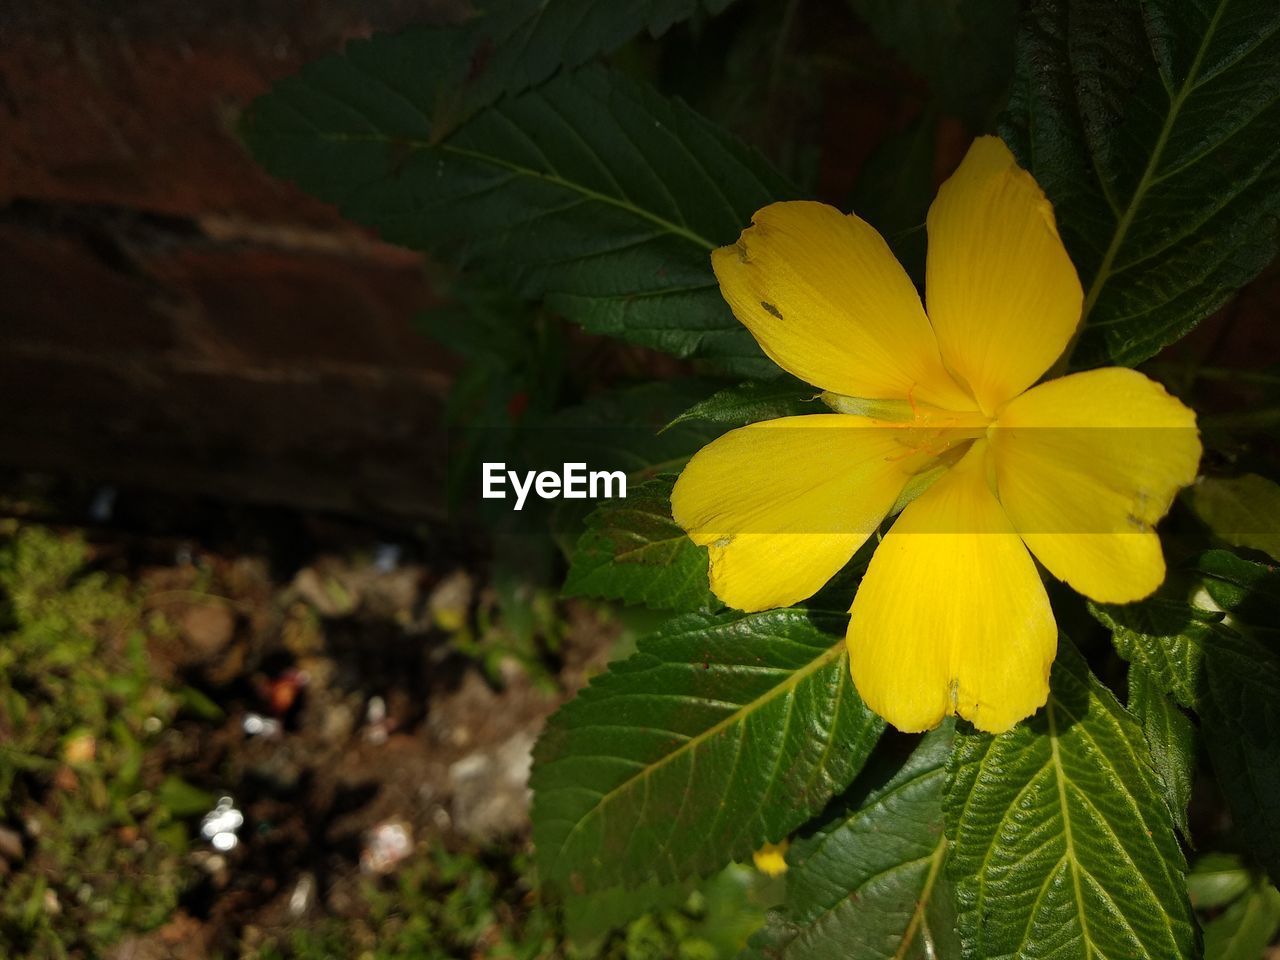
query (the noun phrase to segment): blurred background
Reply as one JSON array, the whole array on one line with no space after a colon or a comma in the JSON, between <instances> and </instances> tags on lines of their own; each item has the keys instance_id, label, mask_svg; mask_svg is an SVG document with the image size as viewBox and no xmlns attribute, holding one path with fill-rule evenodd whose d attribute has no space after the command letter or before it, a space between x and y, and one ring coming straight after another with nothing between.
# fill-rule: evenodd
<instances>
[{"instance_id":1,"label":"blurred background","mask_svg":"<svg viewBox=\"0 0 1280 960\"><path fill-rule=\"evenodd\" d=\"M305 63L373 31L455 22L469 11L460 0L241 2L0 0L0 957L732 957L776 894L776 881L744 864L616 932L566 937L575 919L538 899L528 873L528 758L542 720L645 628L647 613L558 598L564 566L552 534L509 536L451 511L450 426L569 409L634 381L683 378L696 371L678 360L585 334L534 306L495 299L262 172L237 140L236 124L248 102ZM811 195L859 212L892 238L909 265L922 262L924 207L976 133L992 129L1011 78L1018 3L955 4L945 35L875 0L739 0L724 15L630 43L613 58L751 141ZM1148 369L1198 406L1229 458L1233 436L1274 435L1279 348L1275 267ZM967 58L966 83L940 82L956 58Z\"/></svg>"}]
</instances>

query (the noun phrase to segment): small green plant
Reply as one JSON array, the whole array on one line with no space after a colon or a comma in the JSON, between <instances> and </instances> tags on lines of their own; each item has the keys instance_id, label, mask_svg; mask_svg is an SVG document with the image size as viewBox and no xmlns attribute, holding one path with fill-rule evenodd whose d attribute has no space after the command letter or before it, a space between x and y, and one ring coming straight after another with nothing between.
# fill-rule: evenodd
<instances>
[{"instance_id":1,"label":"small green plant","mask_svg":"<svg viewBox=\"0 0 1280 960\"><path fill-rule=\"evenodd\" d=\"M84 572L87 554L83 540L36 527L10 528L0 550L0 757L0 824L24 839L24 855L0 890L0 955L12 958L96 957L126 933L154 928L169 916L185 883L185 829L162 800L183 784L165 778L148 760L148 751L179 709L179 696L152 676L142 634L138 630L139 609L124 583L97 572Z\"/></svg>"},{"instance_id":2,"label":"small green plant","mask_svg":"<svg viewBox=\"0 0 1280 960\"><path fill-rule=\"evenodd\" d=\"M737 955L777 897L776 884L753 869L733 865L696 889L676 891L662 908L622 922L616 931L603 930L597 918L565 915L558 905L541 900L526 879L532 866L527 854L498 851L454 852L434 846L413 856L392 879L365 878L352 918L332 918L269 938L268 943L243 953L244 960L324 960L335 957L358 957L362 960L450 960L463 956L502 960L719 960ZM609 911L610 905L598 902L594 908Z\"/></svg>"}]
</instances>

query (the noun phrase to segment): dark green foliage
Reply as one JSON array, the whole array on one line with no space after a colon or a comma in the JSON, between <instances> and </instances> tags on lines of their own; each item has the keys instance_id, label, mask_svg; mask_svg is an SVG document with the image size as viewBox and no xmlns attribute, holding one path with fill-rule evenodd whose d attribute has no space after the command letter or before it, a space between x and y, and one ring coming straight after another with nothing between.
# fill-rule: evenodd
<instances>
[{"instance_id":1,"label":"dark green foliage","mask_svg":"<svg viewBox=\"0 0 1280 960\"><path fill-rule=\"evenodd\" d=\"M1251 624L1238 612L1252 609L1247 591L1240 591L1244 560L1228 564L1222 555L1206 555L1199 564L1224 572L1230 570L1238 583L1221 580L1218 587L1235 599L1236 611L1227 614L1201 609L1179 599L1161 595L1138 604L1094 607L1095 615L1111 630L1119 653L1144 670L1156 686L1199 715L1213 768L1231 809L1236 827L1254 857L1266 867L1273 879L1280 877L1280 810L1274 800L1280 791L1280 654L1253 635ZM1253 564L1256 584L1266 582L1267 568Z\"/></svg>"},{"instance_id":2,"label":"dark green foliage","mask_svg":"<svg viewBox=\"0 0 1280 960\"><path fill-rule=\"evenodd\" d=\"M603 68L586 68L492 105L441 141L432 130L431 101L402 61L420 54L399 35L351 45L345 55L315 62L259 100L245 121L245 138L267 169L338 205L351 219L376 227L385 239L489 270L500 282L521 295L546 298L550 307L595 332L608 333L676 354L712 358L725 369L770 375L775 371L722 300L708 261L712 248L733 242L758 208L793 192L759 156L686 107Z\"/></svg>"},{"instance_id":3,"label":"dark green foliage","mask_svg":"<svg viewBox=\"0 0 1280 960\"><path fill-rule=\"evenodd\" d=\"M664 474L678 472L693 454L720 432L705 422L670 423L684 408L705 398L714 388L710 381L687 379L630 384L592 395L581 403L527 423L519 430L519 444L513 457L528 466L539 465L556 469L564 462L586 462L594 470L622 470L628 476L628 495L634 494L643 483ZM570 501L559 501L552 522L555 539L562 553L571 559L595 504L590 500ZM478 465L469 474L474 478Z\"/></svg>"},{"instance_id":4,"label":"dark green foliage","mask_svg":"<svg viewBox=\"0 0 1280 960\"><path fill-rule=\"evenodd\" d=\"M704 442L749 422L821 411L814 389L787 376L720 389L697 379L606 391L565 412L537 404L518 425L527 458L627 471L630 497L598 507L575 538L565 591L680 613L552 717L536 750L534 824L540 882L567 901L584 927L618 925L646 903L678 902L692 881L795 831L785 902L751 943L753 958L1194 958L1199 947L1176 830L1191 843L1188 810L1201 742L1225 794L1242 847L1280 876L1280 654L1273 641L1280 596L1273 571L1219 551L1198 558L1191 590L1168 589L1143 603L1093 609L1130 665L1126 710L1064 639L1045 709L1001 737L948 728L927 736L903 765L887 753L834 805L867 760L884 726L855 695L842 639L846 617L798 610L746 614L724 611L708 590L706 556L670 518L673 476ZM536 330L556 312L586 328L749 377L778 375L725 305L709 265L710 251L733 240L758 208L796 192L756 154L687 107L590 60L643 31L718 11L728 0L654 0L622 6L582 0L512 0L454 28L376 38L311 66L255 104L244 130L262 163L395 241L469 269L505 292L488 315ZM1031 0L1017 44L1017 76L1001 132L1047 192L1087 295L1073 365L1136 364L1183 335L1260 272L1279 249L1280 7L1246 0ZM932 103L865 162L852 205L883 232L919 280L942 113L960 117L974 130L989 128L1013 76L1016 0L850 0L878 37L931 85ZM1215 905L1205 944L1211 958L1254 956L1274 931L1274 890L1252 879ZM1206 484L1189 498L1221 541L1269 551L1265 482ZM485 408L506 414L505 396L526 380L556 395L560 370L537 347L496 333L510 359L468 383ZM790 6L760 15L782 34L752 41L772 98L796 10ZM846 609L873 543L812 606ZM467 318L437 315L436 336L485 356L489 334L450 328ZM588 507L563 509L575 534Z\"/></svg>"},{"instance_id":5,"label":"dark green foliage","mask_svg":"<svg viewBox=\"0 0 1280 960\"><path fill-rule=\"evenodd\" d=\"M868 23L879 40L897 54L929 83L931 93L946 111L963 118L978 132L986 128L1006 96L1013 71L1015 26L1018 12L1017 0L850 0L851 6Z\"/></svg>"},{"instance_id":6,"label":"dark green foliage","mask_svg":"<svg viewBox=\"0 0 1280 960\"><path fill-rule=\"evenodd\" d=\"M668 426L681 410L706 397L713 388L711 381L688 379L632 383L592 395L580 404L562 409L528 426L529 456L539 456L548 463L585 459L595 469L620 469L637 482L678 471L689 458L721 431L705 423L691 422Z\"/></svg>"},{"instance_id":7,"label":"dark green foliage","mask_svg":"<svg viewBox=\"0 0 1280 960\"><path fill-rule=\"evenodd\" d=\"M938 117L933 110L927 110L902 131L886 139L871 156L862 170L851 199L852 211L875 227L882 235L919 288L923 288L927 248L926 215L933 196Z\"/></svg>"},{"instance_id":8,"label":"dark green foliage","mask_svg":"<svg viewBox=\"0 0 1280 960\"><path fill-rule=\"evenodd\" d=\"M1136 364L1183 335L1264 269L1280 248L1276 219L1280 209L1280 152L1275 134L1280 112L1280 6L1246 0L1037 0L1019 42L1017 80L1001 133L1053 201L1061 233L1085 286L1084 331L1074 357L1074 365Z\"/></svg>"},{"instance_id":9,"label":"dark green foliage","mask_svg":"<svg viewBox=\"0 0 1280 960\"><path fill-rule=\"evenodd\" d=\"M1280 484L1256 474L1245 474L1239 477L1223 478L1206 478L1189 491L1189 498L1194 509L1217 538L1232 546L1257 550L1268 554L1272 560L1280 561Z\"/></svg>"},{"instance_id":10,"label":"dark green foliage","mask_svg":"<svg viewBox=\"0 0 1280 960\"><path fill-rule=\"evenodd\" d=\"M454 27L410 31L377 40L388 57L412 59L412 81L432 106L433 139L440 140L461 123L502 96L519 93L548 79L559 69L579 66L645 32L658 37L679 21L718 14L734 0L641 0L624 4L601 3L597 0L490 0L479 5L479 14Z\"/></svg>"},{"instance_id":11,"label":"dark green foliage","mask_svg":"<svg viewBox=\"0 0 1280 960\"><path fill-rule=\"evenodd\" d=\"M853 960L911 960L958 956L951 891L943 870L948 846L943 829L942 799L947 760L952 748L953 725L949 723L927 735L907 760L896 769L883 762L865 773L848 796L835 802L817 829L794 842L788 855L787 894L783 909L770 915L766 928L753 941L753 957L770 960L821 960L836 956Z\"/></svg>"},{"instance_id":12,"label":"dark green foliage","mask_svg":"<svg viewBox=\"0 0 1280 960\"><path fill-rule=\"evenodd\" d=\"M600 597L682 612L721 606L708 586L708 560L705 548L697 547L671 518L670 495L674 478L664 475L629 491L626 500L605 503L587 519L586 528L574 549L564 588L565 595Z\"/></svg>"},{"instance_id":13,"label":"dark green foliage","mask_svg":"<svg viewBox=\"0 0 1280 960\"><path fill-rule=\"evenodd\" d=\"M535 752L534 836L542 880L568 893L705 874L793 831L853 780L878 738L884 724L862 704L852 686L843 638L843 619L793 609L754 614L693 614L680 617L640 643L636 655L613 666L552 718Z\"/></svg>"},{"instance_id":14,"label":"dark green foliage","mask_svg":"<svg viewBox=\"0 0 1280 960\"><path fill-rule=\"evenodd\" d=\"M773 380L763 381L750 381L721 390L686 410L671 422L671 426L693 420L701 420L731 429L755 422L790 416L827 412L827 408L819 401L821 391L787 374Z\"/></svg>"},{"instance_id":15,"label":"dark green foliage","mask_svg":"<svg viewBox=\"0 0 1280 960\"><path fill-rule=\"evenodd\" d=\"M1274 566L1252 562L1225 550L1210 550L1200 555L1195 561L1195 570L1213 602L1255 630L1260 626L1274 628L1280 621L1280 570Z\"/></svg>"},{"instance_id":16,"label":"dark green foliage","mask_svg":"<svg viewBox=\"0 0 1280 960\"><path fill-rule=\"evenodd\" d=\"M1190 802L1195 770L1197 731L1191 720L1151 678L1140 665L1130 665L1128 679L1128 709L1140 723L1152 763L1162 788L1161 792L1176 825L1184 837L1191 836L1187 820L1187 810Z\"/></svg>"},{"instance_id":17,"label":"dark green foliage","mask_svg":"<svg viewBox=\"0 0 1280 960\"><path fill-rule=\"evenodd\" d=\"M1194 957L1197 936L1186 893L1185 864L1159 784L1147 761L1142 731L1064 638L1053 668L1049 703L1031 720L1000 736L959 732L951 762L945 802L948 835L954 844L947 870L955 885L963 956L974 960L1115 957L1169 960Z\"/></svg>"}]
</instances>

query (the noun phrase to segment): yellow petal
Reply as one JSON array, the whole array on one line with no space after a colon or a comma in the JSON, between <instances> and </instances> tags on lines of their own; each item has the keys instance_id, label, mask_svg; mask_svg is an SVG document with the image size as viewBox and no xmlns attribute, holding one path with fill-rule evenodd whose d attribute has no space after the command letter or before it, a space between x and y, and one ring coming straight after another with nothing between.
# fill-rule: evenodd
<instances>
[{"instance_id":1,"label":"yellow petal","mask_svg":"<svg viewBox=\"0 0 1280 960\"><path fill-rule=\"evenodd\" d=\"M1048 675L1056 650L1056 627L1050 604L1034 563L988 486L985 461L986 441L979 440L956 466L907 507L877 548L853 603L847 637L853 681L866 704L899 729L910 733L931 729L953 711L992 733L1004 731L1042 706L1048 696Z\"/></svg>"},{"instance_id":2,"label":"yellow petal","mask_svg":"<svg viewBox=\"0 0 1280 960\"><path fill-rule=\"evenodd\" d=\"M928 247L925 291L928 310L946 364L972 392L985 412L994 413L1000 404L1024 391L1048 369L1069 341L1081 316L1082 293L1078 277L1058 235L1052 207L1031 175L1019 167L1003 142L993 136L976 139L957 171L941 187L927 217Z\"/></svg>"},{"instance_id":3,"label":"yellow petal","mask_svg":"<svg viewBox=\"0 0 1280 960\"><path fill-rule=\"evenodd\" d=\"M907 480L903 450L894 433L861 416L830 414L785 418L753 424L725 434L697 453L684 469L672 492L672 515L696 543L709 547L711 589L729 606L748 611L791 605L810 596L847 562L884 517Z\"/></svg>"},{"instance_id":4,"label":"yellow petal","mask_svg":"<svg viewBox=\"0 0 1280 960\"><path fill-rule=\"evenodd\" d=\"M1166 573L1159 540L1151 528L1166 513L1178 489L1193 482L1202 450L1193 412L1144 375L1128 369L1106 367L1039 384L1007 405L990 431L998 493L1008 515L1036 557L1054 575L1095 601L1122 603L1141 599L1157 589Z\"/></svg>"},{"instance_id":5,"label":"yellow petal","mask_svg":"<svg viewBox=\"0 0 1280 960\"><path fill-rule=\"evenodd\" d=\"M817 202L797 201L775 203L758 211L735 245L720 248L712 254L712 264L727 303L773 361L793 375L833 393L873 399L902 399L910 395L920 402L952 410L974 409L974 404L943 368L936 341L913 284L878 233L861 219Z\"/></svg>"}]
</instances>

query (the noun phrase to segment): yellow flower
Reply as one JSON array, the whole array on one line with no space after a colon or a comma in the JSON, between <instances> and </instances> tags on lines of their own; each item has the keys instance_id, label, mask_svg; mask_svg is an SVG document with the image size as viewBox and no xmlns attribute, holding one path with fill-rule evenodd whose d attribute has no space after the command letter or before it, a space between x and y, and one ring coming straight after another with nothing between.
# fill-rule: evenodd
<instances>
[{"instance_id":1,"label":"yellow flower","mask_svg":"<svg viewBox=\"0 0 1280 960\"><path fill-rule=\"evenodd\" d=\"M761 848L753 853L753 863L759 871L770 877L777 877L783 875L788 869L785 857L789 846L789 840L785 839L777 844L767 843Z\"/></svg>"},{"instance_id":2,"label":"yellow flower","mask_svg":"<svg viewBox=\"0 0 1280 960\"><path fill-rule=\"evenodd\" d=\"M910 280L875 230L858 218L817 202L776 203L759 211L736 244L713 252L713 266L726 300L772 361L820 390L834 413L769 420L732 431L701 450L686 466L672 493L673 516L696 543L709 547L711 588L727 605L749 611L788 606L809 597L846 563L900 502L909 501L877 547L852 605L847 637L853 681L866 704L903 731L925 731L953 712L992 732L1004 731L1045 704L1057 639L1055 620L1033 556L1052 574L1097 602L1131 602L1150 594L1164 580L1165 566L1154 524L1166 513L1177 490L1194 479L1201 451L1193 413L1151 380L1133 370L1105 367L1034 385L1068 345L1082 315L1081 284L1058 235L1051 205L999 138L979 138L929 209L925 310Z\"/></svg>"}]
</instances>

